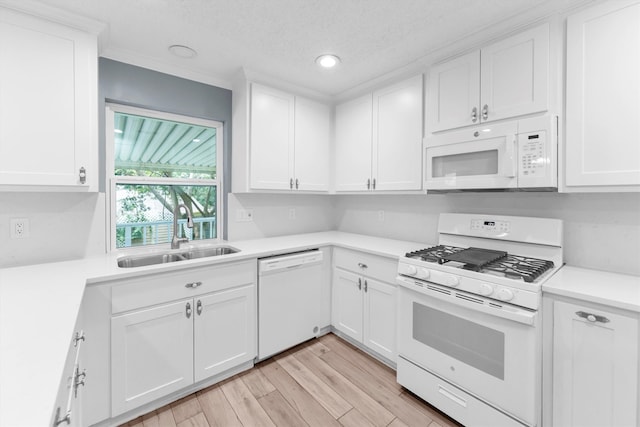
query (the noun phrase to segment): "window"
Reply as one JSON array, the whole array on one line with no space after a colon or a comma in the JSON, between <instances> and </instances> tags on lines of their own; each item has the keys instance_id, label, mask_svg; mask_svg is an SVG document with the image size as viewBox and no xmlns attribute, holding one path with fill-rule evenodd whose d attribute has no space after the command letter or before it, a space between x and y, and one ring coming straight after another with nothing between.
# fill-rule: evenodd
<instances>
[{"instance_id":1,"label":"window","mask_svg":"<svg viewBox=\"0 0 640 427\"><path fill-rule=\"evenodd\" d=\"M181 207L177 217L177 235L191 240L214 239L218 238L222 229L221 219L222 135L222 123L111 104L107 108L106 128L107 136L107 172L109 176L110 249L169 243L173 236L174 213L179 205L185 205L193 217L193 227L187 227L187 212Z\"/></svg>"}]
</instances>

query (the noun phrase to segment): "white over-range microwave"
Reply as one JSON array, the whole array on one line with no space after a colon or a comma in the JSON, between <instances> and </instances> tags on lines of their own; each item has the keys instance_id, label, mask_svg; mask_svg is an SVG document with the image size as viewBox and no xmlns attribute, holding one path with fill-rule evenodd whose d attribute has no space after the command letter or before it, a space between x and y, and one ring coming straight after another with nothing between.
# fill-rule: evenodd
<instances>
[{"instance_id":1,"label":"white over-range microwave","mask_svg":"<svg viewBox=\"0 0 640 427\"><path fill-rule=\"evenodd\" d=\"M477 126L433 135L426 139L426 190L432 192L479 191L557 191L558 171L558 116L545 116Z\"/></svg>"}]
</instances>

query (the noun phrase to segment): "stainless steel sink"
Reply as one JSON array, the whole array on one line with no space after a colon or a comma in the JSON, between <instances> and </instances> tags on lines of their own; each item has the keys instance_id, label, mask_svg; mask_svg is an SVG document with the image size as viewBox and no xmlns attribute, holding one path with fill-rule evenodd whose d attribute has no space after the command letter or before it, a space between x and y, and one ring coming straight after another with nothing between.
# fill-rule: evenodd
<instances>
[{"instance_id":1,"label":"stainless steel sink","mask_svg":"<svg viewBox=\"0 0 640 427\"><path fill-rule=\"evenodd\" d=\"M178 251L174 250L165 252L160 252L148 254L133 255L122 257L117 260L118 266L124 268L129 268L168 263L215 256L237 253L239 250L230 246L216 246L214 247L196 247L185 250Z\"/></svg>"}]
</instances>

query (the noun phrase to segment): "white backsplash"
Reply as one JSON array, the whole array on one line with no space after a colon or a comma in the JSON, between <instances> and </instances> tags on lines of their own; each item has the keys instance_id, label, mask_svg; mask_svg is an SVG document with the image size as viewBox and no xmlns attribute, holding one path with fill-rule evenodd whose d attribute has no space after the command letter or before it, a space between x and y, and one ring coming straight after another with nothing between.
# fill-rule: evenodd
<instances>
[{"instance_id":1,"label":"white backsplash","mask_svg":"<svg viewBox=\"0 0 640 427\"><path fill-rule=\"evenodd\" d=\"M477 213L556 218L564 221L564 260L569 265L636 275L640 275L640 193L574 194L542 193L466 193L456 194L417 196L335 196L336 230L407 240L423 241L427 244L437 243L437 223L439 212ZM379 210L384 210L384 221L379 220Z\"/></svg>"},{"instance_id":2,"label":"white backsplash","mask_svg":"<svg viewBox=\"0 0 640 427\"><path fill-rule=\"evenodd\" d=\"M482 213L555 218L564 220L565 262L573 266L640 275L640 194L628 193L584 194L532 193L477 193L473 194L421 195L368 195L230 194L228 198L228 240L241 240L292 234L334 230L435 244L437 240L437 222L440 212ZM61 193L0 193L0 267L13 266L80 258L89 255L103 253L105 249L105 194ZM30 237L26 239L11 239L9 227L11 218L28 218L30 223ZM253 220L248 222L237 222L236 213L240 210L252 210ZM290 218L293 209L296 218Z\"/></svg>"},{"instance_id":3,"label":"white backsplash","mask_svg":"<svg viewBox=\"0 0 640 427\"><path fill-rule=\"evenodd\" d=\"M105 193L36 193L0 192L0 267L16 266L75 259L105 252ZM30 231L28 239L12 239L10 233L10 222L12 218L28 218Z\"/></svg>"}]
</instances>

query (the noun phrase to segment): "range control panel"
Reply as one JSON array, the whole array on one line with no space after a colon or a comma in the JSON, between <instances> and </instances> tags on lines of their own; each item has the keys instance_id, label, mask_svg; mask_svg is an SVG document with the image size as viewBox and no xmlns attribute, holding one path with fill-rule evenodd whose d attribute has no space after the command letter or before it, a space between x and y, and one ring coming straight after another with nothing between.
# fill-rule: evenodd
<instances>
[{"instance_id":1,"label":"range control panel","mask_svg":"<svg viewBox=\"0 0 640 427\"><path fill-rule=\"evenodd\" d=\"M486 233L501 234L510 232L510 222L506 221L498 221L475 219L471 219L471 230L477 231L481 231Z\"/></svg>"}]
</instances>

